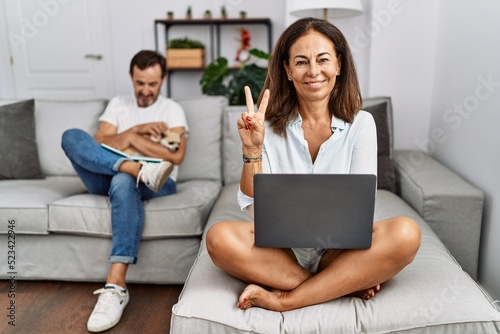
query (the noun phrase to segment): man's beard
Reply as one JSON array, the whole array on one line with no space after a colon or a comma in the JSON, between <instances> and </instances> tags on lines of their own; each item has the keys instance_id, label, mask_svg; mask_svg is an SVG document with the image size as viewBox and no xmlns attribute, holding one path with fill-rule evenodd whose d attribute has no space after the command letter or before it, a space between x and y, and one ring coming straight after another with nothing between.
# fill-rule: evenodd
<instances>
[{"instance_id":1,"label":"man's beard","mask_svg":"<svg viewBox=\"0 0 500 334\"><path fill-rule=\"evenodd\" d=\"M143 93L139 93L137 96L137 102L138 106L143 108L147 107L151 105L156 101L156 97L152 94L146 95L141 94Z\"/></svg>"}]
</instances>

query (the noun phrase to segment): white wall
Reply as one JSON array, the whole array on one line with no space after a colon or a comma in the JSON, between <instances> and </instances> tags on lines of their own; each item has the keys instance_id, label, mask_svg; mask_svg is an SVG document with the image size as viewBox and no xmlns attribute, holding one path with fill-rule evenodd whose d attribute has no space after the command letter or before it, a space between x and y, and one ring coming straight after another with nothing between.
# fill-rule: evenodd
<instances>
[{"instance_id":1,"label":"white wall","mask_svg":"<svg viewBox=\"0 0 500 334\"><path fill-rule=\"evenodd\" d=\"M429 150L436 158L456 171L485 192L485 207L482 232L479 280L495 299L500 300L500 268L499 264L500 244L498 240L500 233L500 92L500 19L500 2L496 0L469 1L465 0L441 0L434 71L434 80L431 109ZM440 135L432 137L433 133Z\"/></svg>"},{"instance_id":2,"label":"white wall","mask_svg":"<svg viewBox=\"0 0 500 334\"><path fill-rule=\"evenodd\" d=\"M144 2L133 0L108 0L110 17L111 47L114 53L115 93L119 94L130 92L132 88L128 74L128 68L131 57L140 49L154 49L155 45L154 34L154 20L166 17L166 11L174 11L174 18L184 18L188 5L192 5L193 18L202 18L205 10L211 10L213 18L220 18L220 6L224 4L228 12L228 18L238 18L240 11L246 11L249 18L260 18L269 17L272 23L273 37L273 43L284 28L284 16L285 0L276 0L272 1L262 0L245 1L241 0L221 0L207 1L201 0L179 1L151 0ZM202 72L173 72L172 77L172 98L202 94L198 81ZM206 44L206 54L210 54L208 27L192 26L175 26L170 29L169 38L187 37L198 39ZM221 29L222 40L221 53L231 62L236 54L239 43L239 26L229 26ZM251 46L267 50L267 33L263 26L250 25L246 27L252 35ZM165 47L163 30L159 26L158 31L160 42L159 46L162 51Z\"/></svg>"},{"instance_id":3,"label":"white wall","mask_svg":"<svg viewBox=\"0 0 500 334\"><path fill-rule=\"evenodd\" d=\"M411 149L418 148L417 143L427 138L430 113L436 39L436 30L438 19L438 1L432 0L413 1L409 0L379 0L373 2L372 20L367 26L365 30L371 38L367 43L371 41L371 52L369 72L369 96L388 95L392 97L394 112L394 144L396 149Z\"/></svg>"},{"instance_id":4,"label":"white wall","mask_svg":"<svg viewBox=\"0 0 500 334\"><path fill-rule=\"evenodd\" d=\"M6 22L3 20L7 17L5 11L5 5L3 1L0 1L0 99L11 99L16 97L16 95L13 83L13 77L12 68L10 64L10 50L7 29Z\"/></svg>"}]
</instances>

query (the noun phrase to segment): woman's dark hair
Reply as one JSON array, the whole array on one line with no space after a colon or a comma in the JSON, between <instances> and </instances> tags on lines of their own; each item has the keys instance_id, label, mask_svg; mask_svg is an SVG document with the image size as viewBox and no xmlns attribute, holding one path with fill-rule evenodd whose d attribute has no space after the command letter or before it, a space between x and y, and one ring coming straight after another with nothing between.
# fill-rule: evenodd
<instances>
[{"instance_id":1,"label":"woman's dark hair","mask_svg":"<svg viewBox=\"0 0 500 334\"><path fill-rule=\"evenodd\" d=\"M269 89L271 94L266 114L266 118L277 135L286 136L286 127L290 120L295 119L298 115L297 107L298 103L297 94L292 81L288 80L284 64L289 64L289 52L292 45L302 36L312 30L320 33L332 41L337 57L340 62L340 74L337 78L334 88L330 96L329 107L331 114L347 122L352 123L355 116L362 106L362 99L354 63L350 49L344 36L340 30L328 21L310 17L297 20L286 29L275 44L268 67L268 73L261 93L258 100L259 105L265 89Z\"/></svg>"},{"instance_id":2,"label":"woman's dark hair","mask_svg":"<svg viewBox=\"0 0 500 334\"><path fill-rule=\"evenodd\" d=\"M166 61L165 57L158 53L154 51L148 50L142 50L137 53L132 59L130 63L130 67L129 71L130 75L133 75L133 69L135 65L141 70L154 66L157 64L159 64L162 70L162 79L167 74L166 67Z\"/></svg>"}]
</instances>

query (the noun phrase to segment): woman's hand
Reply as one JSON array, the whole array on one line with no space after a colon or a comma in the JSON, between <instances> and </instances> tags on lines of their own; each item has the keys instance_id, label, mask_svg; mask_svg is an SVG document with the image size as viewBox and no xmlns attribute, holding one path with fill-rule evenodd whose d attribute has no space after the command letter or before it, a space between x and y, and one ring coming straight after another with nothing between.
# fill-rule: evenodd
<instances>
[{"instance_id":1,"label":"woman's hand","mask_svg":"<svg viewBox=\"0 0 500 334\"><path fill-rule=\"evenodd\" d=\"M243 152L245 155L252 156L260 155L264 138L264 124L265 114L268 104L270 93L268 89L266 89L263 96L257 112L254 111L255 109L253 100L249 86L245 86L246 103L248 111L243 113L237 123L238 129L243 146Z\"/></svg>"}]
</instances>

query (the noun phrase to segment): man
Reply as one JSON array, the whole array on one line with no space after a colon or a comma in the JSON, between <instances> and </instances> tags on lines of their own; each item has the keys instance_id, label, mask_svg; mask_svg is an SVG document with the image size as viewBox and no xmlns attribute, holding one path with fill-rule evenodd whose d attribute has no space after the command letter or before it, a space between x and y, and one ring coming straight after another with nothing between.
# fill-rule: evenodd
<instances>
[{"instance_id":1,"label":"man","mask_svg":"<svg viewBox=\"0 0 500 334\"><path fill-rule=\"evenodd\" d=\"M184 160L186 145L185 136L181 135L181 142L178 150L174 152L160 144L151 140L151 135L159 138L166 129L182 134L187 133L188 127L183 109L173 100L162 97L159 93L166 76L166 61L164 57L152 51L144 50L136 54L131 61L129 73L134 87L134 95L116 97L111 100L99 120L100 124L94 137L79 129L70 129L63 134L62 147L88 190L91 194L109 195L111 204L112 246L110 257L111 266L104 288L94 291L100 295L87 324L88 330L92 332L104 331L117 324L129 300L129 296L126 286L126 275L129 264L136 264L140 240L144 224L144 209L142 201L161 196L169 195L176 192L176 180L178 165ZM119 150L131 147L144 156L164 159L159 163L141 161L137 162L123 157L104 148L99 144L105 144Z\"/></svg>"}]
</instances>

